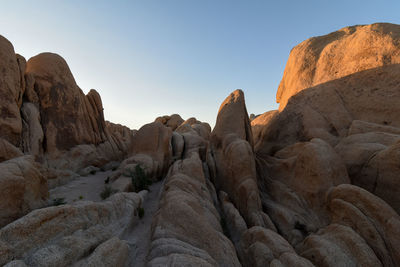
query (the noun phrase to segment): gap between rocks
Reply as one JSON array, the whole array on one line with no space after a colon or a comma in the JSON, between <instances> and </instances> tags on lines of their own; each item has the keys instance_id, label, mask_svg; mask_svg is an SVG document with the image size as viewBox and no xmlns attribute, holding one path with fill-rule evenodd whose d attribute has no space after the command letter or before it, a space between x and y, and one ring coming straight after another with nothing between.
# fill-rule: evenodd
<instances>
[{"instance_id":1,"label":"gap between rocks","mask_svg":"<svg viewBox=\"0 0 400 267\"><path fill-rule=\"evenodd\" d=\"M125 266L141 267L146 265L146 258L150 248L151 240L151 230L152 220L155 213L158 209L159 200L164 179L153 184L148 188L150 189L144 200L142 206L144 210L144 216L126 229L120 238L120 239L128 242L129 248L129 254L128 259Z\"/></svg>"}]
</instances>

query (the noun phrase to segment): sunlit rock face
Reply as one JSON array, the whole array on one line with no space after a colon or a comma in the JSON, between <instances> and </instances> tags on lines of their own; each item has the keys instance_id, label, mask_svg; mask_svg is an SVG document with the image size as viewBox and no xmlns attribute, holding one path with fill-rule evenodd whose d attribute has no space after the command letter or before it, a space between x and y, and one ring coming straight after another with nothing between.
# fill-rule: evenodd
<instances>
[{"instance_id":1,"label":"sunlit rock face","mask_svg":"<svg viewBox=\"0 0 400 267\"><path fill-rule=\"evenodd\" d=\"M292 49L285 69L283 77L278 89L276 100L280 105L279 110L282 111L287 104L291 96L295 95L304 89L341 78L357 72L389 65L400 63L400 49L399 45L400 37L400 26L386 23L378 23L369 25L361 25L346 27L338 31L322 36L310 38L301 43Z\"/></svg>"}]
</instances>

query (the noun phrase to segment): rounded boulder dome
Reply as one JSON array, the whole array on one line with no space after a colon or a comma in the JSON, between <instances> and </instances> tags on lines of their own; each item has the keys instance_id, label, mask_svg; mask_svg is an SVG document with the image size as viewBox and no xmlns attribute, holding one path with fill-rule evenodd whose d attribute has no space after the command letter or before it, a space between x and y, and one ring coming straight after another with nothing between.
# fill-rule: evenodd
<instances>
[{"instance_id":1,"label":"rounded boulder dome","mask_svg":"<svg viewBox=\"0 0 400 267\"><path fill-rule=\"evenodd\" d=\"M28 60L26 69L26 73L30 73L34 74L35 78L43 79L54 82L61 82L65 84L76 84L74 78L66 61L60 56L58 54L46 52L37 55L33 57Z\"/></svg>"},{"instance_id":2,"label":"rounded boulder dome","mask_svg":"<svg viewBox=\"0 0 400 267\"><path fill-rule=\"evenodd\" d=\"M282 110L286 105L290 97L307 88L346 76L358 72L383 66L400 63L400 26L387 23L377 23L375 24L346 27L330 34L311 38L304 41L292 49L285 68L284 74L278 89L276 100L280 105L279 110Z\"/></svg>"}]
</instances>

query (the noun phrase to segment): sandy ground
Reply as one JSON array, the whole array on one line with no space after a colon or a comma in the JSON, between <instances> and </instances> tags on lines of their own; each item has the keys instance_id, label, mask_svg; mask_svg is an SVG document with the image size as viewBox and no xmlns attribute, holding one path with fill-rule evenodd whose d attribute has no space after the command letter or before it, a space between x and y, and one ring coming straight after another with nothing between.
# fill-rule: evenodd
<instances>
[{"instance_id":1,"label":"sandy ground","mask_svg":"<svg viewBox=\"0 0 400 267\"><path fill-rule=\"evenodd\" d=\"M70 204L76 201L82 200L97 201L101 201L100 193L101 193L106 185L104 181L114 173L111 171L107 171L105 172L98 172L93 175L83 176L76 179L62 186L54 188L49 191L50 196L49 198L51 202L56 198L63 198L66 203Z\"/></svg>"},{"instance_id":2,"label":"sandy ground","mask_svg":"<svg viewBox=\"0 0 400 267\"><path fill-rule=\"evenodd\" d=\"M151 185L142 207L144 208L144 216L135 223L127 228L119 238L128 242L130 248L129 257L126 266L143 267L146 263L146 257L150 247L151 229L151 225L153 217L158 208L159 199L163 182L161 181ZM104 181L114 173L111 171L104 172L97 172L96 174L78 178L62 186L53 189L49 191L51 201L56 198L64 198L64 201L69 204L82 200L89 201L102 201L100 194L106 185Z\"/></svg>"},{"instance_id":3,"label":"sandy ground","mask_svg":"<svg viewBox=\"0 0 400 267\"><path fill-rule=\"evenodd\" d=\"M145 266L146 262L146 257L148 253L150 247L151 229L151 225L153 217L158 208L159 199L160 195L160 191L162 187L162 181L153 184L149 187L150 191L147 196L144 202L143 207L145 212L143 217L134 225L127 231L125 232L121 238L122 239L127 241L130 247L130 252L128 261L126 266L130 266L139 267Z\"/></svg>"}]
</instances>

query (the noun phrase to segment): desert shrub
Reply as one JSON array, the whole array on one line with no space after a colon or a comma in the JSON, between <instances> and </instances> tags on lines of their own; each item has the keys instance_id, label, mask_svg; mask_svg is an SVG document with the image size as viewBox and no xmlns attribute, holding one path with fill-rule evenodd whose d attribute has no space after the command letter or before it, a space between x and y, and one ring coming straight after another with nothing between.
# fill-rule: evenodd
<instances>
[{"instance_id":1,"label":"desert shrub","mask_svg":"<svg viewBox=\"0 0 400 267\"><path fill-rule=\"evenodd\" d=\"M143 169L140 165L136 165L135 168L135 170L127 175L125 176L131 177L132 181L132 185L134 189L135 192L139 192L143 190L149 190L149 185L153 184L152 183L150 179L148 177Z\"/></svg>"},{"instance_id":2,"label":"desert shrub","mask_svg":"<svg viewBox=\"0 0 400 267\"><path fill-rule=\"evenodd\" d=\"M109 186L105 186L103 190L100 194L100 196L102 199L103 200L107 199L110 196L116 192Z\"/></svg>"},{"instance_id":3,"label":"desert shrub","mask_svg":"<svg viewBox=\"0 0 400 267\"><path fill-rule=\"evenodd\" d=\"M138 210L138 214L139 218L143 218L144 214L144 212L145 212L143 207L139 207Z\"/></svg>"},{"instance_id":4,"label":"desert shrub","mask_svg":"<svg viewBox=\"0 0 400 267\"><path fill-rule=\"evenodd\" d=\"M81 200L84 198L81 194L79 197L80 201Z\"/></svg>"},{"instance_id":5,"label":"desert shrub","mask_svg":"<svg viewBox=\"0 0 400 267\"><path fill-rule=\"evenodd\" d=\"M229 238L230 238L230 234L225 218L221 216L220 223L222 229L225 236Z\"/></svg>"},{"instance_id":6,"label":"desert shrub","mask_svg":"<svg viewBox=\"0 0 400 267\"><path fill-rule=\"evenodd\" d=\"M57 206L66 204L65 199L66 198L56 198L54 199L53 200L52 206L53 204L53 206Z\"/></svg>"}]
</instances>

